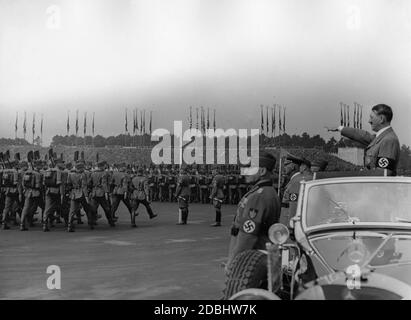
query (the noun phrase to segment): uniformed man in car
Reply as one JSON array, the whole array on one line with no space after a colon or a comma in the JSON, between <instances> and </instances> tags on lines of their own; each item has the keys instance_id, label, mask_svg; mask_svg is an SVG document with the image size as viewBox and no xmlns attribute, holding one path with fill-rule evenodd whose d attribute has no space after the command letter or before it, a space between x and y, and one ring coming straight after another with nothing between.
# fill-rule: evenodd
<instances>
[{"instance_id":1,"label":"uniformed man in car","mask_svg":"<svg viewBox=\"0 0 411 320\"><path fill-rule=\"evenodd\" d=\"M366 169L387 170L387 176L396 176L400 155L400 145L398 137L391 126L391 122L393 117L393 112L390 106L383 104L379 104L372 107L368 121L374 134L372 134L362 129L340 126L336 128L328 128L329 131L340 131L341 135L350 139L362 145L365 149L365 165Z\"/></svg>"},{"instance_id":2,"label":"uniformed man in car","mask_svg":"<svg viewBox=\"0 0 411 320\"><path fill-rule=\"evenodd\" d=\"M236 255L248 249L265 249L265 244L269 241L268 234L268 230L271 225L278 222L280 217L280 201L276 192L273 186L273 172L276 163L276 159L272 154L261 151L259 155L259 167L243 168L243 174L245 174L247 182L252 183L253 187L247 192L239 202L237 212L231 230L231 236L228 261L226 268L230 265Z\"/></svg>"},{"instance_id":3,"label":"uniformed man in car","mask_svg":"<svg viewBox=\"0 0 411 320\"><path fill-rule=\"evenodd\" d=\"M282 199L285 189L291 179L296 175L300 174L299 171L299 164L292 160L298 158L290 154L289 154L285 160L283 166L282 176L280 190L280 199Z\"/></svg>"},{"instance_id":4,"label":"uniformed man in car","mask_svg":"<svg viewBox=\"0 0 411 320\"><path fill-rule=\"evenodd\" d=\"M288 158L299 166L299 172L293 175L290 180L285 189L282 200L281 207L282 207L281 214L280 222L287 226L289 226L290 219L294 217L296 213L297 206L299 195L300 184L303 180L307 181L312 180L313 176L311 170L311 162L304 158L300 158L292 156Z\"/></svg>"}]
</instances>

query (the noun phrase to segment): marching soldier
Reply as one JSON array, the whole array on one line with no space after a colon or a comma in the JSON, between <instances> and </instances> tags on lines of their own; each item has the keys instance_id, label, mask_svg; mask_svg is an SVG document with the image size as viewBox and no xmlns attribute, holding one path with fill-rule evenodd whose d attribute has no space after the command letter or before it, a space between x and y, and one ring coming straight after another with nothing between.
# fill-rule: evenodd
<instances>
[{"instance_id":1,"label":"marching soldier","mask_svg":"<svg viewBox=\"0 0 411 320\"><path fill-rule=\"evenodd\" d=\"M180 170L180 174L178 180L176 192L175 196L178 200L179 210L179 216L178 225L186 225L188 217L189 211L188 211L190 195L190 186L189 188L190 180L186 168L182 166Z\"/></svg>"},{"instance_id":2,"label":"marching soldier","mask_svg":"<svg viewBox=\"0 0 411 320\"><path fill-rule=\"evenodd\" d=\"M22 194L23 192L21 182L21 176L16 168L17 168L17 163L10 163L12 166L8 168L4 165L1 182L1 187L4 193L5 200L4 204L4 208L2 212L2 229L5 230L11 229L10 228L7 223L10 215L15 207L19 205L22 200Z\"/></svg>"},{"instance_id":3,"label":"marching soldier","mask_svg":"<svg viewBox=\"0 0 411 320\"><path fill-rule=\"evenodd\" d=\"M250 191L246 193L239 203L236 215L231 230L231 237L229 249L229 258L226 267L226 271L236 255L248 249L265 249L265 244L269 241L268 234L268 230L271 225L278 222L280 215L280 201L276 192L273 187L272 176L272 172L275 167L276 161L274 156L266 152L260 152L259 157L259 168L246 168L247 173L246 178L247 182L255 184Z\"/></svg>"},{"instance_id":4,"label":"marching soldier","mask_svg":"<svg viewBox=\"0 0 411 320\"><path fill-rule=\"evenodd\" d=\"M12 206L11 216L9 216L9 220L13 222L14 226L19 226L19 224L17 221L17 216L21 217L22 210L24 202L24 197L22 183L22 179L24 172L26 172L29 168L28 162L26 161L21 161L21 162L17 164L16 162L15 167L15 168L18 172L19 182L19 187L21 190L21 195L18 199L18 201L14 202Z\"/></svg>"},{"instance_id":5,"label":"marching soldier","mask_svg":"<svg viewBox=\"0 0 411 320\"><path fill-rule=\"evenodd\" d=\"M130 216L132 215L132 210L131 205L128 198L128 191L130 182L130 178L126 171L126 164L121 164L118 171L114 171L112 176L111 185L113 186L112 197L112 202L111 206L112 212L111 216L115 222L118 218L115 214L121 201L125 204L129 212Z\"/></svg>"},{"instance_id":6,"label":"marching soldier","mask_svg":"<svg viewBox=\"0 0 411 320\"><path fill-rule=\"evenodd\" d=\"M62 182L65 185L64 192L62 200L61 209L61 216L64 220L65 224L65 228L67 228L69 219L70 203L71 202L70 197L71 192L67 186L68 178L70 172L75 172L75 170L73 170L73 166L71 162L66 162L64 170L63 168L62 177Z\"/></svg>"},{"instance_id":7,"label":"marching soldier","mask_svg":"<svg viewBox=\"0 0 411 320\"><path fill-rule=\"evenodd\" d=\"M98 211L98 207L101 206L102 207L108 222L111 227L115 226L113 219L111 210L109 202L109 190L110 178L109 173L105 171L106 161L99 161L97 164L97 169L90 174L90 186L91 191L89 208L90 206L90 216L92 220L91 225L94 225L97 217Z\"/></svg>"},{"instance_id":8,"label":"marching soldier","mask_svg":"<svg viewBox=\"0 0 411 320\"><path fill-rule=\"evenodd\" d=\"M34 157L38 160L34 160L34 166L29 155L29 160L32 164L32 168L24 172L22 180L24 197L24 205L22 210L20 228L21 231L27 231L26 222L33 226L33 215L36 213L37 209L41 204L42 199L43 177L40 172L43 167L43 163L38 157Z\"/></svg>"},{"instance_id":9,"label":"marching soldier","mask_svg":"<svg viewBox=\"0 0 411 320\"><path fill-rule=\"evenodd\" d=\"M68 227L69 216L71 201L71 192L72 191L67 188L66 187L66 192L64 201L63 206L63 217L65 220L66 227ZM75 166L70 162L69 161L66 165L65 175L66 177L66 185L67 187L68 176L71 173L76 173L77 171ZM75 214L75 219L77 222L77 224L83 224L82 220L81 219L82 216L81 211L81 206L79 206L78 209ZM78 156L79 152L77 151L75 152L74 161L75 163L78 162Z\"/></svg>"},{"instance_id":10,"label":"marching soldier","mask_svg":"<svg viewBox=\"0 0 411 320\"><path fill-rule=\"evenodd\" d=\"M210 226L218 227L216 226L221 226L221 208L224 198L224 194L223 190L225 182L225 180L224 176L218 173L216 169L214 169L213 172L212 190L210 196L210 198L212 202L216 212L215 221L216 222Z\"/></svg>"},{"instance_id":11,"label":"marching soldier","mask_svg":"<svg viewBox=\"0 0 411 320\"><path fill-rule=\"evenodd\" d=\"M150 205L149 198L149 192L148 179L143 174L143 169L139 168L137 172L137 176L134 177L131 182L131 189L132 195L131 193L132 206L131 223L132 227L136 227L135 218L138 214L137 211L140 203L144 205L148 214L151 219L155 218L158 214L154 214Z\"/></svg>"},{"instance_id":12,"label":"marching soldier","mask_svg":"<svg viewBox=\"0 0 411 320\"><path fill-rule=\"evenodd\" d=\"M78 161L75 165L75 172L70 172L68 176L67 182L67 186L70 191L70 205L67 232L74 232L74 220L75 216L80 210L80 206L82 206L87 215L88 223L90 228L93 229L93 220L90 213L88 194L88 186L89 182L86 174L83 169L85 169L83 161Z\"/></svg>"},{"instance_id":13,"label":"marching soldier","mask_svg":"<svg viewBox=\"0 0 411 320\"><path fill-rule=\"evenodd\" d=\"M50 158L51 166L44 174L45 200L45 212L43 218L43 231L46 232L50 231L49 227L52 222L53 216L56 211L60 217L62 210L62 204L64 199L65 191L65 179L64 170L65 166L63 161L60 159L56 159Z\"/></svg>"},{"instance_id":14,"label":"marching soldier","mask_svg":"<svg viewBox=\"0 0 411 320\"><path fill-rule=\"evenodd\" d=\"M294 217L296 213L297 206L300 186L300 182L304 180L312 180L311 165L310 161L304 158L300 158L289 156L288 159L300 166L299 167L299 172L294 174L291 178L286 187L284 193L282 200L281 207L282 207L281 214L280 222L287 226L289 226L290 219Z\"/></svg>"}]
</instances>

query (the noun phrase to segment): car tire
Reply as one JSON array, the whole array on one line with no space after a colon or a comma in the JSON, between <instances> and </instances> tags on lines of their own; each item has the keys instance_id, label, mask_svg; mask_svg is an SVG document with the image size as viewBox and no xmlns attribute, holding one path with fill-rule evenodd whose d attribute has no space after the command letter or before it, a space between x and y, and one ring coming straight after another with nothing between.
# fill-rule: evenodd
<instances>
[{"instance_id":1,"label":"car tire","mask_svg":"<svg viewBox=\"0 0 411 320\"><path fill-rule=\"evenodd\" d=\"M253 288L260 289L267 289L267 254L257 250L246 250L236 256L232 262L228 267L225 284L225 288L223 291L223 300L227 300L236 293L245 289ZM275 255L272 262L273 270L281 267L280 255ZM279 272L273 271L273 283L278 283Z\"/></svg>"}]
</instances>

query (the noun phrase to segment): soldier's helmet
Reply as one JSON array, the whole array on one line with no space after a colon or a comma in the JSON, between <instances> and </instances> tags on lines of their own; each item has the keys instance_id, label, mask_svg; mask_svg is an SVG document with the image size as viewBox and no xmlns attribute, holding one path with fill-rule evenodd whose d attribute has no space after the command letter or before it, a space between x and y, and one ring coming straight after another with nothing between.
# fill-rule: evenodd
<instances>
[{"instance_id":1,"label":"soldier's helmet","mask_svg":"<svg viewBox=\"0 0 411 320\"><path fill-rule=\"evenodd\" d=\"M251 167L252 163L250 161L250 163L246 165L242 165L242 170L241 174L244 175L254 175L258 170L256 169L261 168L266 168L270 173L274 170L276 163L276 158L272 154L265 151L260 151L258 157L258 168L253 168Z\"/></svg>"},{"instance_id":2,"label":"soldier's helmet","mask_svg":"<svg viewBox=\"0 0 411 320\"><path fill-rule=\"evenodd\" d=\"M28 162L26 161L21 161L19 165L19 169L22 170L27 170L28 168Z\"/></svg>"},{"instance_id":3,"label":"soldier's helmet","mask_svg":"<svg viewBox=\"0 0 411 320\"><path fill-rule=\"evenodd\" d=\"M274 170L276 163L276 158L272 154L265 151L261 151L259 154L259 167L263 167L270 171L270 172Z\"/></svg>"},{"instance_id":4,"label":"soldier's helmet","mask_svg":"<svg viewBox=\"0 0 411 320\"><path fill-rule=\"evenodd\" d=\"M127 168L126 164L124 163L122 163L118 165L118 168L120 172L125 172Z\"/></svg>"},{"instance_id":5,"label":"soldier's helmet","mask_svg":"<svg viewBox=\"0 0 411 320\"><path fill-rule=\"evenodd\" d=\"M82 161L77 161L75 165L76 170L84 170L85 168L85 163Z\"/></svg>"},{"instance_id":6,"label":"soldier's helmet","mask_svg":"<svg viewBox=\"0 0 411 320\"><path fill-rule=\"evenodd\" d=\"M290 154L286 157L286 160L284 164L285 165L291 164L293 163L298 165L305 164L309 166L311 166L311 163L306 159L302 157L298 157L294 155Z\"/></svg>"},{"instance_id":7,"label":"soldier's helmet","mask_svg":"<svg viewBox=\"0 0 411 320\"><path fill-rule=\"evenodd\" d=\"M65 166L65 164L63 160L61 159L56 159L55 162L56 167L61 170L64 170Z\"/></svg>"},{"instance_id":8,"label":"soldier's helmet","mask_svg":"<svg viewBox=\"0 0 411 320\"><path fill-rule=\"evenodd\" d=\"M303 157L302 160L301 164L305 164L307 167L311 168L312 164L310 163L312 162L307 159Z\"/></svg>"},{"instance_id":9,"label":"soldier's helmet","mask_svg":"<svg viewBox=\"0 0 411 320\"><path fill-rule=\"evenodd\" d=\"M106 161L100 161L98 162L97 163L97 167L100 169L104 169L106 165Z\"/></svg>"},{"instance_id":10,"label":"soldier's helmet","mask_svg":"<svg viewBox=\"0 0 411 320\"><path fill-rule=\"evenodd\" d=\"M10 168L13 168L18 169L19 165L19 163L17 161L13 160L11 160L10 162L9 160Z\"/></svg>"},{"instance_id":11,"label":"soldier's helmet","mask_svg":"<svg viewBox=\"0 0 411 320\"><path fill-rule=\"evenodd\" d=\"M86 170L91 170L93 165L92 164L91 162L85 162L84 166Z\"/></svg>"},{"instance_id":12,"label":"soldier's helmet","mask_svg":"<svg viewBox=\"0 0 411 320\"><path fill-rule=\"evenodd\" d=\"M44 162L41 160L35 160L34 163L35 168L38 170L43 169L44 167Z\"/></svg>"},{"instance_id":13,"label":"soldier's helmet","mask_svg":"<svg viewBox=\"0 0 411 320\"><path fill-rule=\"evenodd\" d=\"M314 160L311 164L311 169L312 167L313 171L325 171L326 167L328 166L328 162L325 160Z\"/></svg>"}]
</instances>

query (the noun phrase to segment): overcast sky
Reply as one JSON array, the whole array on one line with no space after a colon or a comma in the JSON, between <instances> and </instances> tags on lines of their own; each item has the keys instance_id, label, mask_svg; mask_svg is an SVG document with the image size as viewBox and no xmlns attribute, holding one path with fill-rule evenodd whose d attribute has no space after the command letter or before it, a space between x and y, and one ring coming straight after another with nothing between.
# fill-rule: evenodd
<instances>
[{"instance_id":1,"label":"overcast sky","mask_svg":"<svg viewBox=\"0 0 411 320\"><path fill-rule=\"evenodd\" d=\"M366 130L370 107L380 102L392 106L394 113L393 126L403 144L411 145L410 112L411 92L411 1L407 0L133 0L0 0L0 137L14 137L15 112L19 112L19 138L22 134L22 121L24 110L28 115L28 127L31 128L32 113L36 112L37 121L44 113L44 139L46 144L54 134L65 134L67 111L71 113L73 133L75 111L79 109L81 125L84 112L95 113L96 134L112 135L124 132L124 110L135 108L153 110L153 128L171 128L173 120L187 120L189 106L217 108L217 127L228 128L260 128L260 105L281 104L287 108L287 130L288 134L318 133L328 140L332 135L324 131L324 125L339 125L339 101L351 104L356 101L364 105L364 122Z\"/></svg>"}]
</instances>

